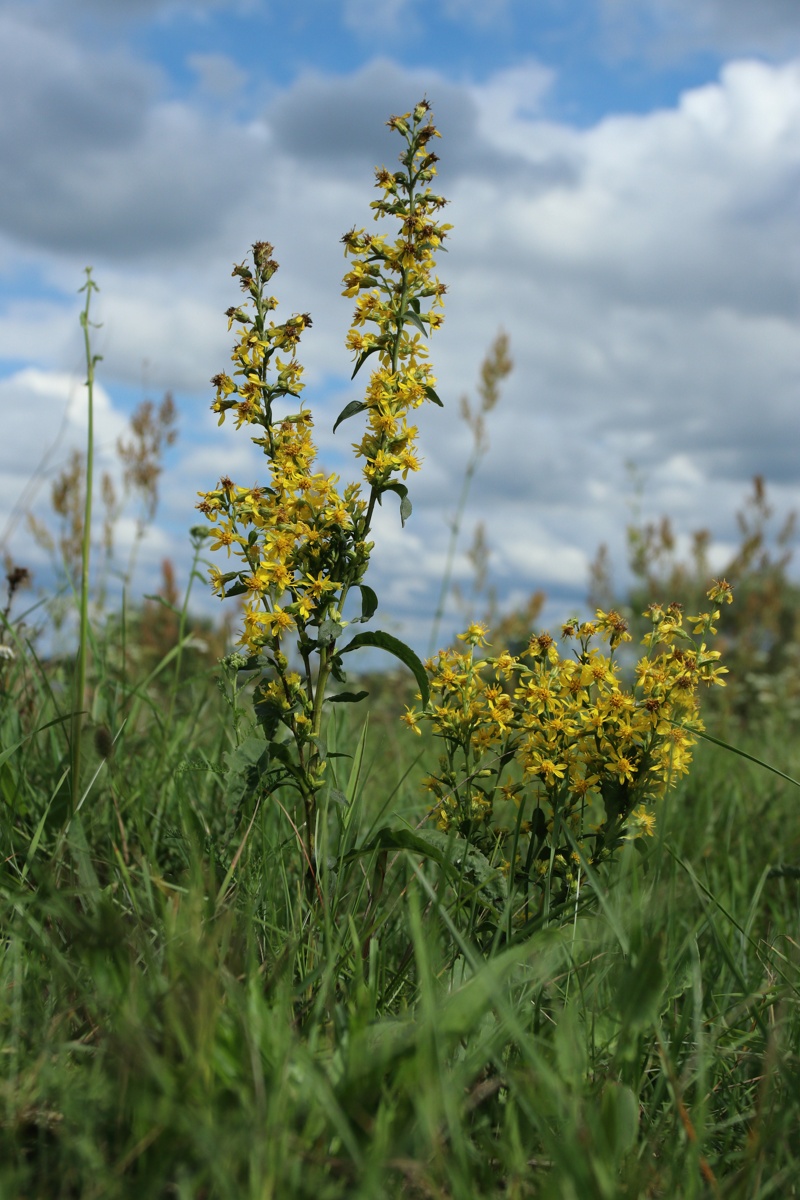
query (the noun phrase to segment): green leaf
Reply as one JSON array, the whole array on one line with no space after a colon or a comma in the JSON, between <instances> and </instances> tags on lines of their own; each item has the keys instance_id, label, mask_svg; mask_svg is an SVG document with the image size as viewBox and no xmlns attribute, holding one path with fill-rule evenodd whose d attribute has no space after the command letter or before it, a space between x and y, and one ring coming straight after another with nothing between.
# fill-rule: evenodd
<instances>
[{"instance_id":1,"label":"green leaf","mask_svg":"<svg viewBox=\"0 0 800 1200\"><path fill-rule=\"evenodd\" d=\"M481 892L483 900L490 899L503 903L507 898L508 889L506 880L499 868L493 865L485 855L465 839L436 829L427 829L418 832L429 844L442 850L457 869L459 874L466 882L475 886Z\"/></svg>"},{"instance_id":2,"label":"green leaf","mask_svg":"<svg viewBox=\"0 0 800 1200\"><path fill-rule=\"evenodd\" d=\"M647 1028L657 1019L662 1006L662 999L665 983L665 975L662 963L662 937L658 935L647 941L639 952L628 960L619 976L616 1003L624 1030L635 1033Z\"/></svg>"},{"instance_id":3,"label":"green leaf","mask_svg":"<svg viewBox=\"0 0 800 1200\"><path fill-rule=\"evenodd\" d=\"M604 1086L600 1098L600 1118L607 1142L616 1164L635 1147L639 1129L639 1103L638 1098L627 1085L609 1080Z\"/></svg>"},{"instance_id":4,"label":"green leaf","mask_svg":"<svg viewBox=\"0 0 800 1200\"><path fill-rule=\"evenodd\" d=\"M340 653L336 653L330 660L331 673L334 680L341 684L347 683L347 677L343 669Z\"/></svg>"},{"instance_id":5,"label":"green leaf","mask_svg":"<svg viewBox=\"0 0 800 1200\"><path fill-rule=\"evenodd\" d=\"M458 870L445 852L420 832L405 828L398 828L383 827L369 842L358 847L344 857L345 862L379 851L406 850L434 861L452 878L457 878Z\"/></svg>"},{"instance_id":6,"label":"green leaf","mask_svg":"<svg viewBox=\"0 0 800 1200\"><path fill-rule=\"evenodd\" d=\"M325 619L321 624L319 628L319 645L328 645L335 641L342 633L344 628L341 622L336 621L329 619Z\"/></svg>"},{"instance_id":7,"label":"green leaf","mask_svg":"<svg viewBox=\"0 0 800 1200\"><path fill-rule=\"evenodd\" d=\"M403 526L413 510L411 502L408 498L408 489L406 485L398 482L393 482L385 485L381 491L392 491L400 496L400 509L401 523ZM380 492L377 497L380 503Z\"/></svg>"},{"instance_id":8,"label":"green leaf","mask_svg":"<svg viewBox=\"0 0 800 1200\"><path fill-rule=\"evenodd\" d=\"M410 323L419 329L422 334L426 337L428 336L428 332L421 318L415 311L407 310L404 317L404 323Z\"/></svg>"},{"instance_id":9,"label":"green leaf","mask_svg":"<svg viewBox=\"0 0 800 1200\"><path fill-rule=\"evenodd\" d=\"M246 794L254 791L268 766L268 752L263 735L249 734L237 748L228 752L225 757L225 791L230 801L235 804Z\"/></svg>"},{"instance_id":10,"label":"green leaf","mask_svg":"<svg viewBox=\"0 0 800 1200\"><path fill-rule=\"evenodd\" d=\"M378 597L374 590L365 584L358 585L361 594L362 602L361 622L366 622L373 616L378 606Z\"/></svg>"},{"instance_id":11,"label":"green leaf","mask_svg":"<svg viewBox=\"0 0 800 1200\"><path fill-rule=\"evenodd\" d=\"M370 355L378 350L379 346L375 345L362 353L357 360L350 379L353 380L363 364Z\"/></svg>"},{"instance_id":12,"label":"green leaf","mask_svg":"<svg viewBox=\"0 0 800 1200\"><path fill-rule=\"evenodd\" d=\"M100 899L101 891L99 880L94 867L90 848L80 816L77 811L72 818L69 828L69 845L76 868L81 889L82 898L86 900L86 905L90 910L95 910Z\"/></svg>"},{"instance_id":13,"label":"green leaf","mask_svg":"<svg viewBox=\"0 0 800 1200\"><path fill-rule=\"evenodd\" d=\"M340 655L365 646L369 646L382 649L396 657L410 669L418 684L421 695L423 707L428 705L430 694L426 671L421 661L414 651L399 639L392 635L381 631L359 633L344 647L340 651Z\"/></svg>"},{"instance_id":14,"label":"green leaf","mask_svg":"<svg viewBox=\"0 0 800 1200\"><path fill-rule=\"evenodd\" d=\"M226 598L234 597L245 593L249 590L246 585L242 583L238 583L227 589L224 593Z\"/></svg>"},{"instance_id":15,"label":"green leaf","mask_svg":"<svg viewBox=\"0 0 800 1200\"><path fill-rule=\"evenodd\" d=\"M551 978L563 960L564 937L559 930L544 930L535 938L530 938L498 954L487 962L465 983L447 996L435 1018L437 1032L455 1038L464 1037L477 1027L486 1015L506 998L505 988L519 968L524 968L528 987L534 980L543 983Z\"/></svg>"},{"instance_id":16,"label":"green leaf","mask_svg":"<svg viewBox=\"0 0 800 1200\"><path fill-rule=\"evenodd\" d=\"M355 692L343 692L325 697L325 702L336 703L357 703L370 695L366 690Z\"/></svg>"},{"instance_id":17,"label":"green leaf","mask_svg":"<svg viewBox=\"0 0 800 1200\"><path fill-rule=\"evenodd\" d=\"M361 401L352 400L348 403L341 412L335 422L333 428L334 434L340 424L351 417L367 409L368 405Z\"/></svg>"},{"instance_id":18,"label":"green leaf","mask_svg":"<svg viewBox=\"0 0 800 1200\"><path fill-rule=\"evenodd\" d=\"M426 385L425 390L426 394L430 400L440 407L445 407L435 390L431 385Z\"/></svg>"},{"instance_id":19,"label":"green leaf","mask_svg":"<svg viewBox=\"0 0 800 1200\"><path fill-rule=\"evenodd\" d=\"M554 1034L554 1049L559 1078L571 1089L578 1090L584 1082L588 1068L588 1060L586 1031L583 1027L575 1006L565 1006L559 1015Z\"/></svg>"}]
</instances>

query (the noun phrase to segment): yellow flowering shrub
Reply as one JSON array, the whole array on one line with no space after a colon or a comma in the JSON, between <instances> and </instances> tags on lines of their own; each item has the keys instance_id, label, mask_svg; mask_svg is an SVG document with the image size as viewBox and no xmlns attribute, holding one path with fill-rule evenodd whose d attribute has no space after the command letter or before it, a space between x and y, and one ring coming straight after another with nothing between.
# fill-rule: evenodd
<instances>
[{"instance_id":1,"label":"yellow flowering shrub","mask_svg":"<svg viewBox=\"0 0 800 1200\"><path fill-rule=\"evenodd\" d=\"M487 628L476 623L460 636L465 648L444 650L427 663L432 700L422 711L408 710L403 720L414 729L427 720L444 744L438 771L424 782L434 799L432 817L439 830L454 834L480 850L515 883L562 899L577 885L585 865L596 866L614 854L625 840L653 834L656 802L687 772L697 732L702 730L697 693L701 685L724 684L719 652L708 648L702 637L712 632L720 611L712 605L732 600L731 588L723 579L710 589L711 610L689 619L695 635L687 631L679 605L651 605L647 613L651 626L632 686L624 686L615 651L631 637L618 613L598 610L593 622L567 621L561 633L571 652L564 655L548 632L533 636L522 656L482 654Z\"/></svg>"}]
</instances>

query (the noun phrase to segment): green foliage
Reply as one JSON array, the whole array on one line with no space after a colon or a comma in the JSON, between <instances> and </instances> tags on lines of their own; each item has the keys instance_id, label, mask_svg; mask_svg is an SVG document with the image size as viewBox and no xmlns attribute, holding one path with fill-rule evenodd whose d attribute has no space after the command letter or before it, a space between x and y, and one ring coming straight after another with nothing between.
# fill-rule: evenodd
<instances>
[{"instance_id":1,"label":"green foliage","mask_svg":"<svg viewBox=\"0 0 800 1200\"><path fill-rule=\"evenodd\" d=\"M690 787L676 791L646 855L628 843L618 870L598 880L600 904L574 906L569 924L485 942L485 915L505 902L457 842L413 827L423 814L407 759L398 759L378 718L373 735L342 709L328 733L331 780L319 807L317 893L309 897L286 804L263 787L263 740L230 741L229 706L221 692L198 726L191 711L176 709L171 729L163 726L163 698L131 715L77 817L54 815L54 796L68 760L64 723L49 725L57 681L48 667L28 669L16 661L3 708L3 842L9 848L0 878L0 919L4 949L0 973L0 1194L34 1196L392 1196L761 1197L800 1194L796 1131L800 1110L800 970L796 948L800 847L789 786L748 766L733 772L723 751L702 745ZM26 727L16 705L33 688L38 716ZM141 693L132 680L123 710ZM101 694L112 681L93 678Z\"/></svg>"}]
</instances>

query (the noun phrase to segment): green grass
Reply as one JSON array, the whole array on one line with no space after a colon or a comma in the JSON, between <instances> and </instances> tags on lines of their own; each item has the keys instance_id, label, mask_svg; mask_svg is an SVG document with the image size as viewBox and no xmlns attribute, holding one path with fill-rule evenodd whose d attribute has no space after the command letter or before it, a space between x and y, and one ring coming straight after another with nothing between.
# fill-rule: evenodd
<instances>
[{"instance_id":1,"label":"green grass","mask_svg":"<svg viewBox=\"0 0 800 1200\"><path fill-rule=\"evenodd\" d=\"M800 1196L800 832L796 788L716 747L701 744L689 782L670 796L646 856L633 846L556 925L517 929L468 865L424 855L411 833L425 813L418 780L436 747L404 730L395 719L397 688L376 682L368 726L361 707L338 713L327 731L329 781L317 839L318 888L311 887L291 821L298 817L289 791L273 792L243 698L191 648L145 661L137 651L137 625L110 627L94 641L79 810L72 814L68 734L72 680L68 663L40 663L23 644L2 674L0 777L3 865L0 875L0 1197L370 1198L381 1197L732 1197L744 1199ZM730 737L795 776L800 752L777 717L752 739Z\"/></svg>"}]
</instances>

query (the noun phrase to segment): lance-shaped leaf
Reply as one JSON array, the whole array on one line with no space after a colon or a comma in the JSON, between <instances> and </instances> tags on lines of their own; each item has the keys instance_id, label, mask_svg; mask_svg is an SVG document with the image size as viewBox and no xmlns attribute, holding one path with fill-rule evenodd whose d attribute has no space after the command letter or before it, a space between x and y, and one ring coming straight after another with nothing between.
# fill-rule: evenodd
<instances>
[{"instance_id":1,"label":"lance-shaped leaf","mask_svg":"<svg viewBox=\"0 0 800 1200\"><path fill-rule=\"evenodd\" d=\"M375 345L364 351L359 356L357 360L351 376L351 380L354 378L366 360L371 354L376 352L381 347Z\"/></svg>"},{"instance_id":2,"label":"lance-shaped leaf","mask_svg":"<svg viewBox=\"0 0 800 1200\"><path fill-rule=\"evenodd\" d=\"M392 635L381 631L359 633L347 644L337 652L341 655L365 646L382 649L393 655L406 665L412 672L419 686L423 707L427 706L430 694L426 671L421 661L414 651L399 639Z\"/></svg>"},{"instance_id":3,"label":"lance-shaped leaf","mask_svg":"<svg viewBox=\"0 0 800 1200\"><path fill-rule=\"evenodd\" d=\"M426 385L425 390L426 394L430 400L440 407L445 407L435 390L431 385Z\"/></svg>"},{"instance_id":4,"label":"lance-shaped leaf","mask_svg":"<svg viewBox=\"0 0 800 1200\"><path fill-rule=\"evenodd\" d=\"M428 331L426 328L420 315L412 310L407 310L404 316L404 323L410 323L419 329L423 336L428 337Z\"/></svg>"},{"instance_id":5,"label":"lance-shaped leaf","mask_svg":"<svg viewBox=\"0 0 800 1200\"><path fill-rule=\"evenodd\" d=\"M337 418L333 428L334 433L340 424L351 417L367 409L368 405L362 401L353 400L346 405Z\"/></svg>"}]
</instances>

